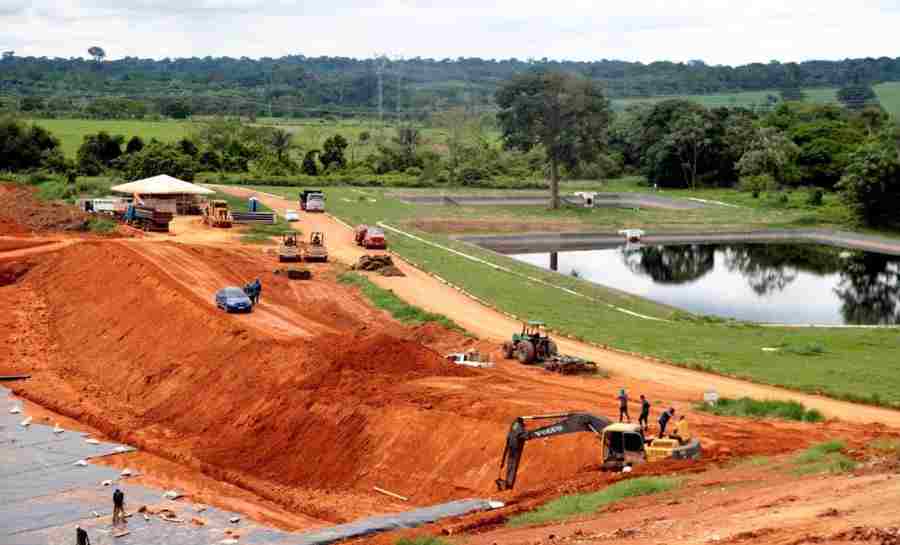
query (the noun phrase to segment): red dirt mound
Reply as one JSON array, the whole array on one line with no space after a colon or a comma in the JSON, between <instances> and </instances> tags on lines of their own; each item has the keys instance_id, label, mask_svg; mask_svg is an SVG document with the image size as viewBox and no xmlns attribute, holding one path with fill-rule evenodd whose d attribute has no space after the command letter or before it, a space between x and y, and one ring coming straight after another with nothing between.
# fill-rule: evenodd
<instances>
[{"instance_id":1,"label":"red dirt mound","mask_svg":"<svg viewBox=\"0 0 900 545\"><path fill-rule=\"evenodd\" d=\"M29 232L35 232L53 230L82 230L89 216L73 206L57 203L42 201L35 196L34 188L9 184L0 184L0 234L23 234Z\"/></svg>"}]
</instances>

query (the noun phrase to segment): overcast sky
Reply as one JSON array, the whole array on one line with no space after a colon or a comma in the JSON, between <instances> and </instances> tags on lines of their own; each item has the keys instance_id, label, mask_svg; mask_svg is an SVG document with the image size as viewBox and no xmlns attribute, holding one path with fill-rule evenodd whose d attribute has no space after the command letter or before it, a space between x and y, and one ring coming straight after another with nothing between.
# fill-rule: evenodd
<instances>
[{"instance_id":1,"label":"overcast sky","mask_svg":"<svg viewBox=\"0 0 900 545\"><path fill-rule=\"evenodd\" d=\"M0 0L0 48L25 56L87 56L86 50L95 44L104 47L110 59L132 56L155 58L221 56L275 57L291 54L369 57L376 53L408 57L542 58L583 60L614 59L649 61L701 59L711 64L739 64L759 62L899 55L900 0L593 0L445 0L441 1L391 0L362 1L345 0Z\"/></svg>"}]
</instances>

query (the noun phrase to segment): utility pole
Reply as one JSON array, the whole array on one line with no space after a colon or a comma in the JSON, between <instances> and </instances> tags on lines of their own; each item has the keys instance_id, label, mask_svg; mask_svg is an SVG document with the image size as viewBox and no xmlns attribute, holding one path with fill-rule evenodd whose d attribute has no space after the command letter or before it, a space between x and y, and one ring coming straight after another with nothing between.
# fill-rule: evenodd
<instances>
[{"instance_id":1,"label":"utility pole","mask_svg":"<svg viewBox=\"0 0 900 545\"><path fill-rule=\"evenodd\" d=\"M396 65L397 85L397 94L395 108L398 121L400 118L401 109L402 87L403 83L402 82L403 75L402 73L404 65L403 64L403 56L395 58Z\"/></svg>"},{"instance_id":2,"label":"utility pole","mask_svg":"<svg viewBox=\"0 0 900 545\"><path fill-rule=\"evenodd\" d=\"M378 80L378 100L379 120L381 125L383 126L383 74L388 60L385 54L381 54L375 56L375 67Z\"/></svg>"}]
</instances>

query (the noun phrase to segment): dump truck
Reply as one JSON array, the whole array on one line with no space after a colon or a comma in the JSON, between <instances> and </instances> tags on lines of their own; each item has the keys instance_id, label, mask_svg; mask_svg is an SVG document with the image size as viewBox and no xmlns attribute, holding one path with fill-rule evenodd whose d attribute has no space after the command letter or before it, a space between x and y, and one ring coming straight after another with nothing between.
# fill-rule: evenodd
<instances>
[{"instance_id":1,"label":"dump truck","mask_svg":"<svg viewBox=\"0 0 900 545\"><path fill-rule=\"evenodd\" d=\"M221 200L211 200L204 204L201 210L204 223L212 227L228 228L232 226L233 220L227 201Z\"/></svg>"},{"instance_id":2,"label":"dump truck","mask_svg":"<svg viewBox=\"0 0 900 545\"><path fill-rule=\"evenodd\" d=\"M283 233L281 242L278 249L278 256L279 262L296 261L300 261L302 258L297 238L297 233L292 231Z\"/></svg>"},{"instance_id":3,"label":"dump truck","mask_svg":"<svg viewBox=\"0 0 900 545\"><path fill-rule=\"evenodd\" d=\"M304 190L299 195L299 203L302 210L309 212L324 212L325 208L324 204L325 198L324 193L319 189L312 190Z\"/></svg>"},{"instance_id":4,"label":"dump truck","mask_svg":"<svg viewBox=\"0 0 900 545\"><path fill-rule=\"evenodd\" d=\"M328 251L325 242L325 234L321 232L315 232L311 233L309 242L303 246L303 259L306 261L322 261L324 262L328 260Z\"/></svg>"},{"instance_id":5,"label":"dump truck","mask_svg":"<svg viewBox=\"0 0 900 545\"><path fill-rule=\"evenodd\" d=\"M150 207L131 204L127 207L122 219L128 224L146 231L165 232L169 232L169 225L173 218L173 214L169 212L163 212Z\"/></svg>"},{"instance_id":6,"label":"dump truck","mask_svg":"<svg viewBox=\"0 0 900 545\"><path fill-rule=\"evenodd\" d=\"M684 444L674 439L662 438L646 439L638 424L613 423L607 418L585 413L572 412L543 415L517 417L511 424L500 466L500 475L495 482L499 491L510 490L515 486L519 466L526 441L542 439L564 434L586 432L596 434L600 448L601 468L607 471L617 471L633 465L667 459L699 459L701 455L701 446L698 439L692 438ZM528 422L551 421L543 426L529 429Z\"/></svg>"}]
</instances>

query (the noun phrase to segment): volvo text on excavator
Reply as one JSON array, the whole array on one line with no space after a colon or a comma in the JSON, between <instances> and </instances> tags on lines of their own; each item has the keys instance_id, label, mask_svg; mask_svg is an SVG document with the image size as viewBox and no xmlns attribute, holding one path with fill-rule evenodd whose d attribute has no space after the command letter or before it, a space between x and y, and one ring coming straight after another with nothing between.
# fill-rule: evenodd
<instances>
[{"instance_id":1,"label":"volvo text on excavator","mask_svg":"<svg viewBox=\"0 0 900 545\"><path fill-rule=\"evenodd\" d=\"M701 452L699 440L695 438L689 438L686 442L682 443L674 439L658 438L646 441L639 425L635 424L612 423L608 419L585 413L562 413L557 414L517 417L511 425L500 466L501 473L506 466L506 476L496 479L498 490L510 490L514 486L525 443L530 440L550 437L569 433L590 432L598 436L603 470L618 470L634 464L665 459L699 459ZM529 430L526 421L555 420L552 424Z\"/></svg>"}]
</instances>

